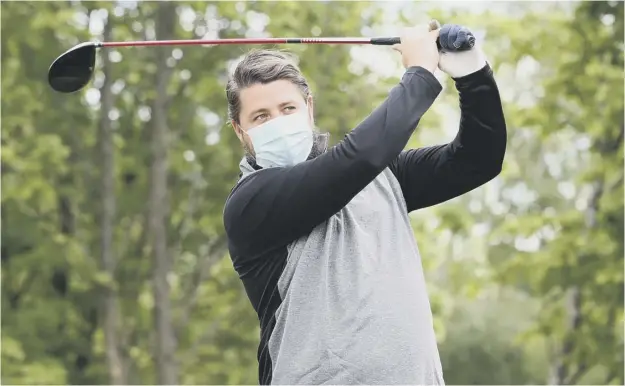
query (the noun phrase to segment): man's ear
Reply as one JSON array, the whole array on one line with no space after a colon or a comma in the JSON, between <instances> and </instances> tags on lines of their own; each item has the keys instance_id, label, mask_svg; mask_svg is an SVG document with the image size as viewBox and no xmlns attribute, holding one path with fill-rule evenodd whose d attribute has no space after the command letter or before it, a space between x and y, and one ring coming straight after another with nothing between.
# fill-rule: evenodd
<instances>
[{"instance_id":1,"label":"man's ear","mask_svg":"<svg viewBox=\"0 0 625 386\"><path fill-rule=\"evenodd\" d=\"M242 130L240 126L235 120L231 120L231 124L235 132L235 133L239 139L240 140L242 141L243 139L243 135Z\"/></svg>"},{"instance_id":2,"label":"man's ear","mask_svg":"<svg viewBox=\"0 0 625 386\"><path fill-rule=\"evenodd\" d=\"M306 103L307 102L309 117L314 127L314 106L313 99L312 95L308 95Z\"/></svg>"}]
</instances>

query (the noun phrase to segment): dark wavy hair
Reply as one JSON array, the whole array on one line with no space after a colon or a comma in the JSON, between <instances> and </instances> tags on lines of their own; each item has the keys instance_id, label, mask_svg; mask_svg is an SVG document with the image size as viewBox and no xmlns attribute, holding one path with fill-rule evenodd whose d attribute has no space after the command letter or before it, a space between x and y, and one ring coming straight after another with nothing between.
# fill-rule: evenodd
<instances>
[{"instance_id":1,"label":"dark wavy hair","mask_svg":"<svg viewBox=\"0 0 625 386\"><path fill-rule=\"evenodd\" d=\"M266 84L278 80L289 80L299 88L305 100L312 94L307 81L298 66L298 60L296 56L287 52L276 50L259 49L249 52L237 66L234 72L228 81L226 88L226 95L228 103L228 119L240 124L239 117L241 109L240 102L240 91L257 83Z\"/></svg>"}]
</instances>

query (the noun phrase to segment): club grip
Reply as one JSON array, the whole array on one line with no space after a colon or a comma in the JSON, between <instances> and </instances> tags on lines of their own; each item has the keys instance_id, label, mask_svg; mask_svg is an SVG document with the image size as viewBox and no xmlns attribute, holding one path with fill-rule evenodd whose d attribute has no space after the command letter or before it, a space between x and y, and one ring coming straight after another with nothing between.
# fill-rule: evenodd
<instances>
[{"instance_id":1,"label":"club grip","mask_svg":"<svg viewBox=\"0 0 625 386\"><path fill-rule=\"evenodd\" d=\"M399 37L380 37L378 38L371 38L370 42L371 42L372 45L392 45L399 44L401 41Z\"/></svg>"},{"instance_id":2,"label":"club grip","mask_svg":"<svg viewBox=\"0 0 625 386\"><path fill-rule=\"evenodd\" d=\"M371 38L369 42L373 45L393 45L401 43L400 37L379 37L377 38ZM454 49L447 50L455 52L460 51L466 51L471 49L475 44L475 38L472 34L468 34L466 40L461 43L460 47ZM443 49L438 38L436 42L438 50Z\"/></svg>"}]
</instances>

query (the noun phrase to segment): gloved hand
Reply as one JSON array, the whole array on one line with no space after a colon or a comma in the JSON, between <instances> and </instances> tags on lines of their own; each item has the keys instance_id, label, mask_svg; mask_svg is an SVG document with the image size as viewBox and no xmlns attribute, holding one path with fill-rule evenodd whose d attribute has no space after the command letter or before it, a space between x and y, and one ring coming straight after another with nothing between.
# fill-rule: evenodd
<instances>
[{"instance_id":1,"label":"gloved hand","mask_svg":"<svg viewBox=\"0 0 625 386\"><path fill-rule=\"evenodd\" d=\"M441 48L439 59L439 68L453 78L458 78L469 75L482 69L486 64L486 56L477 42L474 47L467 51L453 52L466 38L470 31L465 27L453 24L445 24L440 28L439 37Z\"/></svg>"}]
</instances>

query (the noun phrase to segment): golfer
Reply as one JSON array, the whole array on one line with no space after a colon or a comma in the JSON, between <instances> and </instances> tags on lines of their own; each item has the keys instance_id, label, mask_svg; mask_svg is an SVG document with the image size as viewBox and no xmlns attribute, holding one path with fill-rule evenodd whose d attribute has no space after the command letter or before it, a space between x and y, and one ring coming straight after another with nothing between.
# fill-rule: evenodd
<instances>
[{"instance_id":1,"label":"golfer","mask_svg":"<svg viewBox=\"0 0 625 386\"><path fill-rule=\"evenodd\" d=\"M262 50L250 53L239 63L226 89L232 126L247 153L240 164L242 175L225 203L224 220L232 261L260 321L261 334L258 352L260 384L444 384L428 296L418 250L408 213L455 198L488 182L501 172L506 145L506 127L498 90L492 71L479 47L460 53L439 53L436 42L438 35L443 49L466 36L468 29L454 25L446 25L432 32L427 27L407 29L394 49L401 53L405 72L386 100L335 146L327 149L327 137L315 130L313 100L309 84L290 57L278 51ZM459 94L461 117L458 135L448 144L403 151L423 115L432 105L443 88L432 73L438 68L452 76Z\"/></svg>"}]
</instances>

